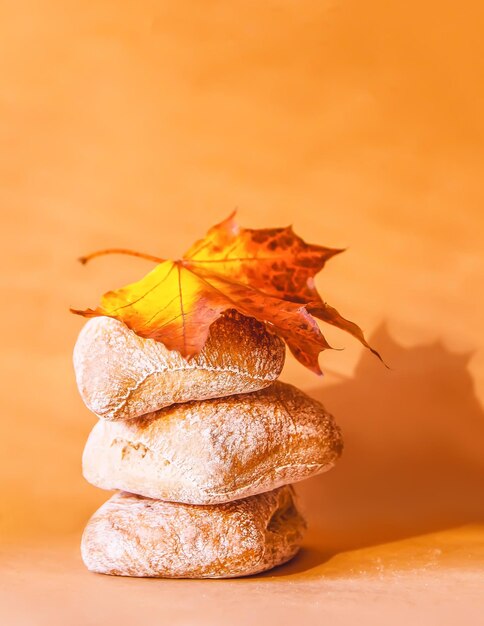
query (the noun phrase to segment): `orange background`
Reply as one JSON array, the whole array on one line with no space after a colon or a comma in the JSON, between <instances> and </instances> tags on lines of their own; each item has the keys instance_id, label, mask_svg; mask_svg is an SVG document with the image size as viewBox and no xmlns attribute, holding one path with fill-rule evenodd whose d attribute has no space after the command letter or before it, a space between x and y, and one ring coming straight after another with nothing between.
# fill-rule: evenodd
<instances>
[{"instance_id":1,"label":"orange background","mask_svg":"<svg viewBox=\"0 0 484 626\"><path fill-rule=\"evenodd\" d=\"M470 620L474 614L472 590L483 567L484 471L483 211L484 4L480 1L294 0L208 2L8 0L0 5L0 76L1 336L0 527L6 564L28 578L12 585L10 623L29 623L29 614L20 614L16 594L29 594L41 604L38 618L52 624L56 593L62 588L71 607L65 580L96 604L97 615L114 615L110 601L125 609L119 590L133 589L150 610L158 608L142 581L115 582L86 574L79 562L76 543L88 517L108 495L84 483L79 464L85 439L95 420L77 397L70 354L83 320L68 314L68 307L94 305L103 291L135 279L152 266L136 259L106 258L84 268L74 262L79 255L106 246L127 247L174 258L237 205L241 224L252 227L292 225L306 240L349 250L331 261L317 281L324 298L362 326L393 369L387 371L348 336L329 330L328 339L345 351L323 354L321 364L328 374L321 382L290 359L283 376L322 400L341 423L347 444L344 457L335 471L301 485L299 492L311 526L305 555L276 576L229 583L256 608L317 620L328 605L338 611L351 591L355 611L374 622L380 614L375 576L389 589L405 569L405 603L386 607L403 618L416 597L431 615L456 575ZM198 619L215 619L214 606L227 600L220 587L186 583L203 613ZM175 607L187 588L170 586L168 596ZM355 571L364 577L351 587ZM328 597L326 581L336 585ZM314 601L325 604L313 614Z\"/></svg>"}]
</instances>

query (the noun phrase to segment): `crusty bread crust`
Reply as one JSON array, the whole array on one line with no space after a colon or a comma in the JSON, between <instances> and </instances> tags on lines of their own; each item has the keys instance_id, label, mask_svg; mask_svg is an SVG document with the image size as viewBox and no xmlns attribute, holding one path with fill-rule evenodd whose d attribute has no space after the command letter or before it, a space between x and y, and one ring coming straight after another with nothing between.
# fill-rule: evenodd
<instances>
[{"instance_id":1,"label":"crusty bread crust","mask_svg":"<svg viewBox=\"0 0 484 626\"><path fill-rule=\"evenodd\" d=\"M99 317L89 320L82 329L74 349L74 364L78 388L87 407L101 418L109 420L128 420L175 403L212 398L253 391L266 387L278 377L284 364L285 348L282 340L257 321L234 313L222 316L212 325L207 343L199 355L188 361L175 351L169 351L161 342L141 338L120 321L107 317Z\"/></svg>"},{"instance_id":2,"label":"crusty bread crust","mask_svg":"<svg viewBox=\"0 0 484 626\"><path fill-rule=\"evenodd\" d=\"M175 405L143 417L124 422L98 421L90 435L83 454L83 473L88 482L105 489L120 489L153 498L195 504L211 504L232 501L304 479L327 470L334 465L342 450L341 434L332 417L321 404L293 386L278 382L265 389L254 393Z\"/></svg>"},{"instance_id":3,"label":"crusty bread crust","mask_svg":"<svg viewBox=\"0 0 484 626\"><path fill-rule=\"evenodd\" d=\"M126 493L117 493L95 513L87 525L82 538L81 549L83 561L89 570L104 574L145 577L198 578L223 578L243 576L262 572L291 559L299 550L306 523L295 507L292 487L284 487L277 490L227 504L208 506L197 506L164 502Z\"/></svg>"}]
</instances>

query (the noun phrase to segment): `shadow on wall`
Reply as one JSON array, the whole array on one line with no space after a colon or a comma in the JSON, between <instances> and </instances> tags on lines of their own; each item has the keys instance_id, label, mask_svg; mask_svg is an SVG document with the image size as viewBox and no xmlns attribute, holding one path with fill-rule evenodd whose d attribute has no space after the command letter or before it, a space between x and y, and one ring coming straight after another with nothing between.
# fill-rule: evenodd
<instances>
[{"instance_id":1,"label":"shadow on wall","mask_svg":"<svg viewBox=\"0 0 484 626\"><path fill-rule=\"evenodd\" d=\"M353 549L464 524L484 520L484 413L476 397L467 365L470 356L451 353L438 343L410 348L399 346L382 326L372 338L372 344L377 346L393 370L388 371L369 353L364 353L353 378L326 389L313 389L309 394L323 402L327 409L334 414L343 431L345 443L344 454L334 470L298 485L298 492L309 523L308 542L326 553Z\"/></svg>"}]
</instances>

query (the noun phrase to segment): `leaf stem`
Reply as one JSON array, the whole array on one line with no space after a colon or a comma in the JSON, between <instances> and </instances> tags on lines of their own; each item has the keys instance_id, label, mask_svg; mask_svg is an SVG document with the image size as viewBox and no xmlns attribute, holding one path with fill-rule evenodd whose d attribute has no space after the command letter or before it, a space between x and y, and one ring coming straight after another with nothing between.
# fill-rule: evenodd
<instances>
[{"instance_id":1,"label":"leaf stem","mask_svg":"<svg viewBox=\"0 0 484 626\"><path fill-rule=\"evenodd\" d=\"M119 248L110 248L96 251L85 256L79 257L79 262L84 265L94 258L101 256L112 254L121 254L138 257L147 260L157 263L161 263L166 260L152 255L151 255L127 249Z\"/></svg>"}]
</instances>

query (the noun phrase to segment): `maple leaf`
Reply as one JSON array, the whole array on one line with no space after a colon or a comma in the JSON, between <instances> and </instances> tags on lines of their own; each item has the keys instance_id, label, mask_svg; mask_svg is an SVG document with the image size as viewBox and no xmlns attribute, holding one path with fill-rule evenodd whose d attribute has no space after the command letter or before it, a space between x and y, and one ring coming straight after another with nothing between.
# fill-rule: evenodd
<instances>
[{"instance_id":1,"label":"maple leaf","mask_svg":"<svg viewBox=\"0 0 484 626\"><path fill-rule=\"evenodd\" d=\"M320 352L330 347L315 321L315 317L349 332L373 352L379 356L367 343L361 330L357 325L347 320L320 298L314 283L314 277L324 266L327 260L342 250L307 244L293 232L291 227L272 229L244 229L239 227L233 215L210 229L205 237L194 244L180 260L173 261L120 249L102 250L80 260L84 263L96 256L117 252L144 257L159 264L139 281L114 291L107 292L96 309L79 310L71 309L75 313L88 317L103 315L115 318L123 322L140 336L161 341L171 350L176 350L186 357L192 357L201 351L207 339L211 324L228 310L235 310L246 316L256 318L282 337L295 357L304 365L316 373L321 374L318 359Z\"/></svg>"}]
</instances>

